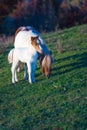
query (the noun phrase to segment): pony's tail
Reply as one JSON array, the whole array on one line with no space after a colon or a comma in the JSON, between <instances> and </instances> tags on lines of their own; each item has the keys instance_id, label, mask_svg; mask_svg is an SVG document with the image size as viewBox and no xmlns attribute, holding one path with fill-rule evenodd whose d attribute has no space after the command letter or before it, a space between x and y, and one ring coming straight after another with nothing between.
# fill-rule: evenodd
<instances>
[{"instance_id":1,"label":"pony's tail","mask_svg":"<svg viewBox=\"0 0 87 130\"><path fill-rule=\"evenodd\" d=\"M9 52L8 57L8 62L11 63L13 62L13 57L14 49L13 49Z\"/></svg>"}]
</instances>

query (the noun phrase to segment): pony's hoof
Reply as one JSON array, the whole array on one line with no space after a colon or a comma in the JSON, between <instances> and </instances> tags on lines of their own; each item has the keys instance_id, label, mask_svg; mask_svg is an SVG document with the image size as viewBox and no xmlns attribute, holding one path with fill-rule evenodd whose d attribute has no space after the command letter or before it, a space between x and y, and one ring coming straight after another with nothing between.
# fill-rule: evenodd
<instances>
[{"instance_id":1,"label":"pony's hoof","mask_svg":"<svg viewBox=\"0 0 87 130\"><path fill-rule=\"evenodd\" d=\"M15 84L15 82L12 82L12 84Z\"/></svg>"},{"instance_id":2,"label":"pony's hoof","mask_svg":"<svg viewBox=\"0 0 87 130\"><path fill-rule=\"evenodd\" d=\"M15 81L18 82L18 80Z\"/></svg>"},{"instance_id":3,"label":"pony's hoof","mask_svg":"<svg viewBox=\"0 0 87 130\"><path fill-rule=\"evenodd\" d=\"M24 77L24 80L28 80L28 77Z\"/></svg>"},{"instance_id":4,"label":"pony's hoof","mask_svg":"<svg viewBox=\"0 0 87 130\"><path fill-rule=\"evenodd\" d=\"M29 82L31 84L34 82Z\"/></svg>"},{"instance_id":5,"label":"pony's hoof","mask_svg":"<svg viewBox=\"0 0 87 130\"><path fill-rule=\"evenodd\" d=\"M30 84L32 84L36 81L29 81Z\"/></svg>"}]
</instances>

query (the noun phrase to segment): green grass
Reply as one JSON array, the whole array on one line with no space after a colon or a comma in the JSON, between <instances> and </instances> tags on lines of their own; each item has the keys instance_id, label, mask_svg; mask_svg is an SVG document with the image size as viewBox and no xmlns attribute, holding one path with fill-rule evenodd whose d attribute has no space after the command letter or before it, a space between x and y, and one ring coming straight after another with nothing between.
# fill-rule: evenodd
<instances>
[{"instance_id":1,"label":"green grass","mask_svg":"<svg viewBox=\"0 0 87 130\"><path fill-rule=\"evenodd\" d=\"M47 79L42 75L41 70L38 62L37 66L35 80L36 78L36 83L35 83L31 85L26 81L22 80L23 78L23 70L19 75L18 73L19 82L14 85L11 82L11 70L10 72L11 65L9 65L7 59L7 55L9 51L11 48L11 46L7 48L7 50L2 54L0 54L0 130L87 130L87 25L82 25L84 26L79 26L57 32L53 32L45 34L42 35L47 43L47 46L52 50L54 58L54 62L52 66L52 73L51 78ZM59 39L61 40L63 52L59 55L57 48L57 44Z\"/></svg>"}]
</instances>

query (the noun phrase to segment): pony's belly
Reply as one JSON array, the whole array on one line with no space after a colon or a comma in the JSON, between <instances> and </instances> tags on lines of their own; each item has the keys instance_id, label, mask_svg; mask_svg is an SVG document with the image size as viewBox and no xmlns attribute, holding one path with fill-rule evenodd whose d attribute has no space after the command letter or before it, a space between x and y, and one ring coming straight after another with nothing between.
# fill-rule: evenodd
<instances>
[{"instance_id":1,"label":"pony's belly","mask_svg":"<svg viewBox=\"0 0 87 130\"><path fill-rule=\"evenodd\" d=\"M30 49L26 48L15 48L14 54L15 60L17 57L18 60L24 63L32 62L36 62L38 55L39 54L35 51L36 52L32 52Z\"/></svg>"}]
</instances>

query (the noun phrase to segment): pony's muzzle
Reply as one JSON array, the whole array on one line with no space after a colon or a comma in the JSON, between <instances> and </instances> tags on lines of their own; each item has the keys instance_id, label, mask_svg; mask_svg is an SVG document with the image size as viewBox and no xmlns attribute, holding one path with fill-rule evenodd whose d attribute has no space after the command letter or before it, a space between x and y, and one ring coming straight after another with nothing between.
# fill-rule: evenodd
<instances>
[{"instance_id":1,"label":"pony's muzzle","mask_svg":"<svg viewBox=\"0 0 87 130\"><path fill-rule=\"evenodd\" d=\"M48 80L50 78L50 74L45 74L45 76Z\"/></svg>"}]
</instances>

